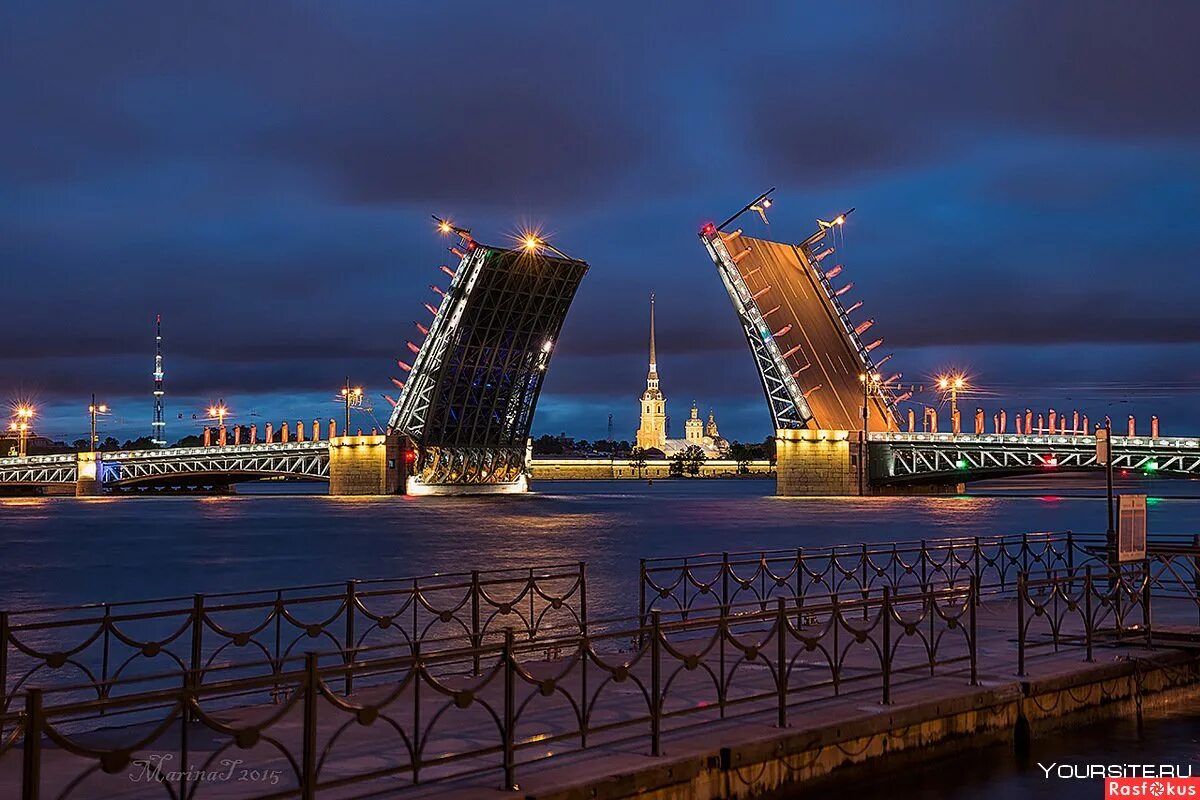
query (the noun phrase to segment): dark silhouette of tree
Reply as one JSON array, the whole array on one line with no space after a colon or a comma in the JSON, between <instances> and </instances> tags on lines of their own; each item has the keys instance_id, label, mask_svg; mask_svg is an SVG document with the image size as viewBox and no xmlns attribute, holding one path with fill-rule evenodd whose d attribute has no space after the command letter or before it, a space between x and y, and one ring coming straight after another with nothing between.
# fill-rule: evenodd
<instances>
[{"instance_id":1,"label":"dark silhouette of tree","mask_svg":"<svg viewBox=\"0 0 1200 800\"><path fill-rule=\"evenodd\" d=\"M702 448L697 445L689 445L678 456L686 473L694 476L699 474L702 465L707 458Z\"/></svg>"},{"instance_id":2,"label":"dark silhouette of tree","mask_svg":"<svg viewBox=\"0 0 1200 800\"><path fill-rule=\"evenodd\" d=\"M634 447L631 451L629 457L630 464L636 471L639 478L641 477L646 466L648 460L645 449L638 447Z\"/></svg>"}]
</instances>

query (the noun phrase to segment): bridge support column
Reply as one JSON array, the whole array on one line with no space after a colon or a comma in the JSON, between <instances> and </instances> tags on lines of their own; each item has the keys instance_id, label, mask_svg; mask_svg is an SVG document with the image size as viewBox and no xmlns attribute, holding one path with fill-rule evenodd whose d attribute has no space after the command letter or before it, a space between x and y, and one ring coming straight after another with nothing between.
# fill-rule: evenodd
<instances>
[{"instance_id":1,"label":"bridge support column","mask_svg":"<svg viewBox=\"0 0 1200 800\"><path fill-rule=\"evenodd\" d=\"M391 434L387 435L364 435L331 437L329 441L329 494L335 496L396 494L402 491L404 484L404 468L401 435Z\"/></svg>"},{"instance_id":2,"label":"bridge support column","mask_svg":"<svg viewBox=\"0 0 1200 800\"><path fill-rule=\"evenodd\" d=\"M80 497L101 495L104 491L101 453L97 452L79 452L77 456L77 478L75 488L75 496Z\"/></svg>"},{"instance_id":3,"label":"bridge support column","mask_svg":"<svg viewBox=\"0 0 1200 800\"><path fill-rule=\"evenodd\" d=\"M781 429L776 431L777 489L776 494L782 496L855 496L860 494L860 472L863 468L857 433L843 430L807 430Z\"/></svg>"}]
</instances>

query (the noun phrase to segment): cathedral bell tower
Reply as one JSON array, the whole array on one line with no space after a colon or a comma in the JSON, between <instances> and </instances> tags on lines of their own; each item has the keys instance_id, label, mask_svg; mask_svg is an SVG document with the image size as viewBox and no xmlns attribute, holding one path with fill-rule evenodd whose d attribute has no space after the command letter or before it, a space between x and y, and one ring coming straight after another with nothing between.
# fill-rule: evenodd
<instances>
[{"instance_id":1,"label":"cathedral bell tower","mask_svg":"<svg viewBox=\"0 0 1200 800\"><path fill-rule=\"evenodd\" d=\"M636 435L636 446L640 448L664 450L666 443L666 426L665 399L659 387L656 359L654 315L654 293L650 294L650 304L649 368L646 389L641 397L640 425Z\"/></svg>"}]
</instances>

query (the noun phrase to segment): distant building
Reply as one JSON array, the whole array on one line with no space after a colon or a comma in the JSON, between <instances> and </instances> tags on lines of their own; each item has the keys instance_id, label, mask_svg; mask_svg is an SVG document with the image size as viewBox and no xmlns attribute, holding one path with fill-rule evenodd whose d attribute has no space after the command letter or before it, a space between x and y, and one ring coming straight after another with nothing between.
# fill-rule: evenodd
<instances>
[{"instance_id":1,"label":"distant building","mask_svg":"<svg viewBox=\"0 0 1200 800\"><path fill-rule=\"evenodd\" d=\"M636 433L636 446L645 450L657 450L669 458L682 451L691 445L699 446L708 458L723 458L729 451L729 443L719 435L714 413L710 410L707 422L699 418L698 408L694 402L691 411L691 417L685 421L685 437L681 439L668 439L666 435L666 399L661 390L657 367L655 339L655 299L651 293L650 307L649 369L646 388L641 397L640 425Z\"/></svg>"}]
</instances>

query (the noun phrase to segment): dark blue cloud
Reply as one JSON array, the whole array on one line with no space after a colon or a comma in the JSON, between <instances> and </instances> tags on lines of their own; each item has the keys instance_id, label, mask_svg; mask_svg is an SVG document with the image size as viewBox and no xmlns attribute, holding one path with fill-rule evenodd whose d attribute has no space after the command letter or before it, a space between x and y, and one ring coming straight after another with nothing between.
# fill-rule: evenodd
<instances>
[{"instance_id":1,"label":"dark blue cloud","mask_svg":"<svg viewBox=\"0 0 1200 800\"><path fill-rule=\"evenodd\" d=\"M857 206L840 258L900 370L913 377L959 362L1004 395L987 403L1113 403L1108 381L1129 381L1137 414L1161 409L1194 428L1200 330L1194 311L1200 238L1200 102L1193 35L1200 17L1195 4L1053 6L1034 4L873 3L849 7L762 4L707 10L691 4L576 4L212 3L156 7L114 3L8 3L0 37L0 256L9 303L0 321L2 393L39 398L56 433L84 427L76 410L93 389L111 395L129 436L146 427L152 315L167 319L169 408L187 415L214 396L268 416L306 416L348 372L382 392L447 253L428 228L428 213L451 214L494 242L527 223L544 227L559 245L593 263L563 333L535 429L602 437L611 412L620 437L632 431L645 368L645 296L658 291L663 385L679 420L692 400L716 407L726 433L761 439L768 421L738 327L694 231L772 184L781 188L769 235L799 240L815 218Z\"/></svg>"}]
</instances>

